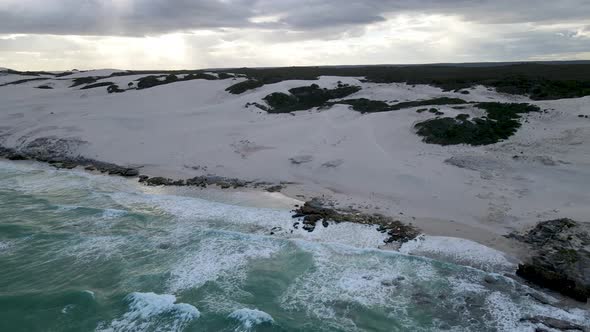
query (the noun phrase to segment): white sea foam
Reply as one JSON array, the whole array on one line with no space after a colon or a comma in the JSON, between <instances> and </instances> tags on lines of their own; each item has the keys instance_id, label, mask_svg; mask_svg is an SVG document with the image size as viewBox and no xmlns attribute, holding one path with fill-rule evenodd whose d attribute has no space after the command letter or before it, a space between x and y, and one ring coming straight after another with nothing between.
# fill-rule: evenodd
<instances>
[{"instance_id":1,"label":"white sea foam","mask_svg":"<svg viewBox=\"0 0 590 332\"><path fill-rule=\"evenodd\" d=\"M72 256L81 261L86 262L101 259L108 259L120 253L122 248L127 245L129 240L124 236L86 236L74 244L67 246L62 249L62 253L67 256Z\"/></svg>"},{"instance_id":2,"label":"white sea foam","mask_svg":"<svg viewBox=\"0 0 590 332\"><path fill-rule=\"evenodd\" d=\"M10 248L11 247L11 243L7 242L0 241L0 252L4 251Z\"/></svg>"},{"instance_id":3,"label":"white sea foam","mask_svg":"<svg viewBox=\"0 0 590 332\"><path fill-rule=\"evenodd\" d=\"M406 254L425 256L452 262L458 264L465 265L488 271L502 271L511 272L515 270L515 265L509 261L502 252L479 244L470 240L457 238L437 236L431 236L423 235L402 245L399 251Z\"/></svg>"},{"instance_id":4,"label":"white sea foam","mask_svg":"<svg viewBox=\"0 0 590 332\"><path fill-rule=\"evenodd\" d=\"M238 320L242 326L235 331L250 331L254 327L258 325L265 324L270 324L274 323L272 316L265 312L261 311L257 309L252 309L244 308L232 312L227 318Z\"/></svg>"},{"instance_id":5,"label":"white sea foam","mask_svg":"<svg viewBox=\"0 0 590 332\"><path fill-rule=\"evenodd\" d=\"M156 331L182 331L192 320L200 318L200 313L197 308L191 305L182 303L176 303L176 297L172 295L160 295L153 293L141 293L137 292L129 294L126 298L130 310L109 324L101 324L96 331L122 332Z\"/></svg>"},{"instance_id":6,"label":"white sea foam","mask_svg":"<svg viewBox=\"0 0 590 332\"><path fill-rule=\"evenodd\" d=\"M429 261L410 258L393 253L364 250L336 245L318 244L298 241L300 248L310 253L314 259L313 268L298 278L288 288L281 298L281 306L288 310L304 310L309 315L330 322L334 328L347 330L356 329L355 325L349 316L347 308L352 305L359 305L367 308L376 307L386 307L395 310L404 310L410 300L410 285L421 280L430 280L436 273Z\"/></svg>"},{"instance_id":7,"label":"white sea foam","mask_svg":"<svg viewBox=\"0 0 590 332\"><path fill-rule=\"evenodd\" d=\"M208 237L201 242L197 250L189 253L171 269L171 277L169 283L170 290L175 291L200 287L208 281L214 281L221 277L231 278L233 286L245 277L247 266L254 259L268 258L280 251L284 244L279 241L268 238L245 238L240 235L227 234L216 237Z\"/></svg>"},{"instance_id":8,"label":"white sea foam","mask_svg":"<svg viewBox=\"0 0 590 332\"><path fill-rule=\"evenodd\" d=\"M102 214L102 218L105 219L109 220L118 218L123 216L127 214L127 211L114 209L105 209Z\"/></svg>"},{"instance_id":9,"label":"white sea foam","mask_svg":"<svg viewBox=\"0 0 590 332\"><path fill-rule=\"evenodd\" d=\"M495 329L500 332L521 331L525 330L519 323L520 318L523 316L519 307L505 294L498 292L494 292L486 298L487 308L493 319L493 324L496 324Z\"/></svg>"},{"instance_id":10,"label":"white sea foam","mask_svg":"<svg viewBox=\"0 0 590 332\"><path fill-rule=\"evenodd\" d=\"M62 307L61 313L64 314L68 314L74 307L75 309L75 305L73 304L70 304L66 305L63 309Z\"/></svg>"},{"instance_id":11,"label":"white sea foam","mask_svg":"<svg viewBox=\"0 0 590 332\"><path fill-rule=\"evenodd\" d=\"M89 295L91 295L89 296L93 299L95 299L95 293L93 291L89 290L84 290L83 293L85 293Z\"/></svg>"},{"instance_id":12,"label":"white sea foam","mask_svg":"<svg viewBox=\"0 0 590 332\"><path fill-rule=\"evenodd\" d=\"M286 210L239 206L205 200L197 198L169 195L158 195L138 193L116 193L111 196L118 202L126 206L133 211L148 213L153 213L158 210L184 220L207 222L216 221L223 221L224 224L233 225L233 229L239 231L245 231L249 233L268 234L272 233L278 237L300 239L304 239L308 241L338 243L361 248L376 248L383 243L386 236L376 230L376 226L364 225L352 223L331 223L327 228L319 224L312 233L305 230L300 225L296 229L293 225L297 220L292 219L292 213Z\"/></svg>"}]
</instances>

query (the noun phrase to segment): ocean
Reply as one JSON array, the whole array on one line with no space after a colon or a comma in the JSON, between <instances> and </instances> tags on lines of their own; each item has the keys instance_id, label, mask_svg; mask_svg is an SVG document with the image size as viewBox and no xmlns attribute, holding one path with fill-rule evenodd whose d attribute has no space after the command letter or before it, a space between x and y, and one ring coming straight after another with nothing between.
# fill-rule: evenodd
<instances>
[{"instance_id":1,"label":"ocean","mask_svg":"<svg viewBox=\"0 0 590 332\"><path fill-rule=\"evenodd\" d=\"M76 170L57 170L43 164L0 161L0 331L534 331L534 325L519 320L529 315L549 315L577 320L588 319L587 313L580 310L567 311L541 304L526 294L532 290L511 278L456 264L376 249L383 236L371 226L342 224L320 227L313 233L292 229L291 211L237 205L168 193L162 190L144 188L134 180L91 174Z\"/></svg>"}]
</instances>

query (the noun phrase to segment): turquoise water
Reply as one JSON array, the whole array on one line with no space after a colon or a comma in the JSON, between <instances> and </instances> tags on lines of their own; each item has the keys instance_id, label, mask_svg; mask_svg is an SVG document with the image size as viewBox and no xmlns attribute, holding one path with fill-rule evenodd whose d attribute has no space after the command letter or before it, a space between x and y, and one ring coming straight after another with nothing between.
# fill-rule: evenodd
<instances>
[{"instance_id":1,"label":"turquoise water","mask_svg":"<svg viewBox=\"0 0 590 332\"><path fill-rule=\"evenodd\" d=\"M365 226L351 225L331 226L314 235L288 229L292 222L288 211L236 206L194 198L150 192L130 180L89 174L79 171L57 171L46 166L0 162L0 331L440 331L534 331L533 327L518 321L527 314L581 315L580 311L568 313L540 305L525 295L526 287L501 276L494 285L483 282L485 272L461 266L389 252L362 248L367 243L379 240L379 233Z\"/></svg>"}]
</instances>

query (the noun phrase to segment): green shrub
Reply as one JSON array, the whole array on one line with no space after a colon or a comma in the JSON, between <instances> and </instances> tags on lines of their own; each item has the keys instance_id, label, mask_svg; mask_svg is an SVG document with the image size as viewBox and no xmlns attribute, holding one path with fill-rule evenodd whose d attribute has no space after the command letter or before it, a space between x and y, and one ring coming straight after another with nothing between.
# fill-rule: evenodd
<instances>
[{"instance_id":1,"label":"green shrub","mask_svg":"<svg viewBox=\"0 0 590 332\"><path fill-rule=\"evenodd\" d=\"M415 66L352 66L330 67L295 67L273 68L235 68L232 72L245 75L253 80L257 80L266 84L275 83L286 80L316 80L320 76L365 77L365 81L376 83L390 83L425 84L439 87L445 91L454 91L458 92L476 85L482 85L495 88L500 92L523 95L527 95L536 100L581 97L590 94L590 64L551 64L524 63L520 64L483 66L478 67L462 66L427 65Z\"/></svg>"},{"instance_id":2,"label":"green shrub","mask_svg":"<svg viewBox=\"0 0 590 332\"><path fill-rule=\"evenodd\" d=\"M90 84L85 86L79 89L82 90L91 89L99 87L110 86L115 84L112 82L98 82L100 83Z\"/></svg>"},{"instance_id":3,"label":"green shrub","mask_svg":"<svg viewBox=\"0 0 590 332\"><path fill-rule=\"evenodd\" d=\"M120 89L118 85L113 84L109 86L108 85L107 92L110 93L120 93L126 91L121 89Z\"/></svg>"},{"instance_id":4,"label":"green shrub","mask_svg":"<svg viewBox=\"0 0 590 332\"><path fill-rule=\"evenodd\" d=\"M251 80L251 79L246 81L235 84L227 88L226 91L227 91L233 94L240 94L245 92L249 90L255 89L263 86L264 85L261 81L255 80Z\"/></svg>"},{"instance_id":5,"label":"green shrub","mask_svg":"<svg viewBox=\"0 0 590 332\"><path fill-rule=\"evenodd\" d=\"M69 87L74 87L79 86L85 84L90 84L95 83L98 79L94 77L83 77L79 78L75 78L73 81L73 84Z\"/></svg>"},{"instance_id":6,"label":"green shrub","mask_svg":"<svg viewBox=\"0 0 590 332\"><path fill-rule=\"evenodd\" d=\"M396 104L391 106L391 110L398 110L402 109L422 106L443 105L448 105L465 104L469 103L464 100L457 98L442 97L426 100L416 101L404 102Z\"/></svg>"},{"instance_id":7,"label":"green shrub","mask_svg":"<svg viewBox=\"0 0 590 332\"><path fill-rule=\"evenodd\" d=\"M417 134L423 137L423 141L427 143L443 145L468 144L471 145L485 145L497 143L498 141L506 139L513 135L521 125L519 121L522 114L533 112L539 112L540 108L534 105L526 104L509 104L490 102L492 103L482 103L476 104L476 107L483 109L487 112L487 118L475 118L471 121L466 120L469 116L466 114L461 114L454 118L442 118L432 119L416 124Z\"/></svg>"},{"instance_id":8,"label":"green shrub","mask_svg":"<svg viewBox=\"0 0 590 332\"><path fill-rule=\"evenodd\" d=\"M222 80L224 79L235 78L235 76L234 75L223 72L219 72L221 73L218 73L218 78Z\"/></svg>"},{"instance_id":9,"label":"green shrub","mask_svg":"<svg viewBox=\"0 0 590 332\"><path fill-rule=\"evenodd\" d=\"M328 105L328 100L333 99L342 98L361 90L361 88L357 86L342 85L334 89L321 88L316 84L289 89L289 94L281 93L273 93L263 98L270 105L269 113L287 113L302 110L307 110L316 107L320 107Z\"/></svg>"},{"instance_id":10,"label":"green shrub","mask_svg":"<svg viewBox=\"0 0 590 332\"><path fill-rule=\"evenodd\" d=\"M390 111L390 107L386 102L380 101L371 100L364 98L358 99L351 99L339 101L330 104L344 104L352 106L353 110L363 113L370 113L383 112Z\"/></svg>"}]
</instances>

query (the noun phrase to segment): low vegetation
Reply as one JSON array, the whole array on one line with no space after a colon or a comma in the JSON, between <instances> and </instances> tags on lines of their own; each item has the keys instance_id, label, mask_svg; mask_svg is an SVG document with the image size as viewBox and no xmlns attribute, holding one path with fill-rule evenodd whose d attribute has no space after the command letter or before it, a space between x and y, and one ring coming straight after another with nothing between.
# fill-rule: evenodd
<instances>
[{"instance_id":1,"label":"low vegetation","mask_svg":"<svg viewBox=\"0 0 590 332\"><path fill-rule=\"evenodd\" d=\"M321 76L364 77L366 82L381 83L392 83L423 84L436 86L446 91L454 91L463 93L468 88L478 85L482 85L495 88L500 92L521 95L528 95L535 100L543 100L580 97L590 95L590 64L554 64L522 63L524 64L479 66L480 67L443 65L403 66L365 66L313 67L257 68L242 68L230 69L233 73L245 75L252 81L258 82L255 86L242 85L239 89L231 89L238 94L259 87L265 84L271 84L287 80L316 80Z\"/></svg>"},{"instance_id":2,"label":"low vegetation","mask_svg":"<svg viewBox=\"0 0 590 332\"><path fill-rule=\"evenodd\" d=\"M358 99L350 99L334 102L330 105L339 104L351 105L352 109L358 112L365 113L370 113L385 112L390 111L391 106L385 102L381 101L372 100L364 98Z\"/></svg>"},{"instance_id":3,"label":"low vegetation","mask_svg":"<svg viewBox=\"0 0 590 332\"><path fill-rule=\"evenodd\" d=\"M101 78L91 77L80 77L82 78L77 78L73 79L73 84L70 86L71 88L86 84L92 84L96 82L96 81Z\"/></svg>"},{"instance_id":4,"label":"low vegetation","mask_svg":"<svg viewBox=\"0 0 590 332\"><path fill-rule=\"evenodd\" d=\"M417 134L423 137L423 141L427 143L443 145L470 144L468 145L486 145L496 143L501 140L507 139L515 133L521 125L520 120L522 114L533 112L539 112L540 108L534 105L523 103L504 103L488 102L474 105L486 111L487 116L480 118L473 118L470 122L468 114L461 114L454 118L449 117L432 119L416 124Z\"/></svg>"},{"instance_id":5,"label":"low vegetation","mask_svg":"<svg viewBox=\"0 0 590 332\"><path fill-rule=\"evenodd\" d=\"M266 112L273 113L287 113L302 110L307 110L312 108L325 106L328 101L332 99L344 98L361 90L359 86L341 85L333 89L320 88L317 84L312 84L314 85L294 88L289 90L289 94L278 92L273 93L263 98L270 107Z\"/></svg>"},{"instance_id":6,"label":"low vegetation","mask_svg":"<svg viewBox=\"0 0 590 332\"><path fill-rule=\"evenodd\" d=\"M110 84L112 85L108 86L107 91L109 93L121 93L126 91L121 89L120 89L118 85L114 84Z\"/></svg>"},{"instance_id":7,"label":"low vegetation","mask_svg":"<svg viewBox=\"0 0 590 332\"><path fill-rule=\"evenodd\" d=\"M101 82L97 83L91 84L85 86L79 89L82 90L91 89L100 87L109 86L113 85L115 83L111 82Z\"/></svg>"},{"instance_id":8,"label":"low vegetation","mask_svg":"<svg viewBox=\"0 0 590 332\"><path fill-rule=\"evenodd\" d=\"M37 81L48 80L48 78L32 78L30 79L24 79L6 83L2 84L0 84L0 88L1 86L16 85L23 84L28 82Z\"/></svg>"},{"instance_id":9,"label":"low vegetation","mask_svg":"<svg viewBox=\"0 0 590 332\"><path fill-rule=\"evenodd\" d=\"M260 81L251 79L232 85L225 90L233 94L240 94L246 92L246 91L255 89L263 86L265 84Z\"/></svg>"},{"instance_id":10,"label":"low vegetation","mask_svg":"<svg viewBox=\"0 0 590 332\"><path fill-rule=\"evenodd\" d=\"M336 104L344 104L352 106L353 110L363 113L373 113L393 111L421 106L445 105L466 104L467 102L461 99L442 97L427 100L404 102L390 105L385 102L366 99L365 98L344 100L332 102L327 105L328 106ZM436 115L443 115L436 108L430 109L431 113L440 113ZM429 109L424 108L416 111L421 113Z\"/></svg>"},{"instance_id":11,"label":"low vegetation","mask_svg":"<svg viewBox=\"0 0 590 332\"><path fill-rule=\"evenodd\" d=\"M398 103L391 106L391 110L397 110L415 107L425 106L442 105L448 105L467 104L468 102L464 100L457 98L442 97L426 100L414 101Z\"/></svg>"}]
</instances>

